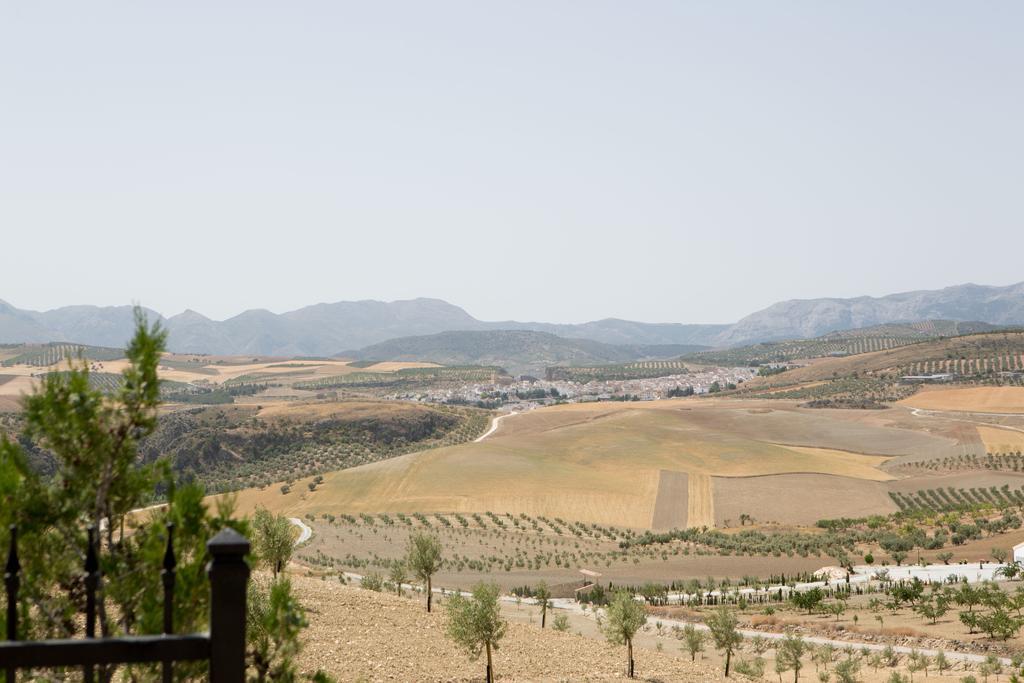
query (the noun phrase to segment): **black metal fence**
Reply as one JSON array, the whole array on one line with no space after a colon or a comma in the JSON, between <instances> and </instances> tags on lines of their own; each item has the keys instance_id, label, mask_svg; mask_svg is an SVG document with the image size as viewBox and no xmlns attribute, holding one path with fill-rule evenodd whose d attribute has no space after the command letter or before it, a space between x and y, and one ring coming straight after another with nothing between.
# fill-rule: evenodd
<instances>
[{"instance_id":1,"label":"black metal fence","mask_svg":"<svg viewBox=\"0 0 1024 683\"><path fill-rule=\"evenodd\" d=\"M173 543L173 526L168 526L167 543L161 575L164 593L163 634L112 638L96 638L96 591L100 580L96 530L91 528L85 565L86 615L85 638L38 641L18 641L18 598L21 569L18 554L16 527L11 527L10 546L4 576L7 600L6 631L8 640L0 642L0 670L6 673L6 683L15 683L19 669L63 667L81 667L85 683L94 683L96 666L143 663L161 664L163 681L171 683L175 662L208 660L210 683L245 683L246 599L249 568L244 559L251 549L248 540L232 529L225 528L206 544L211 557L207 569L210 586L210 629L208 633L173 634L173 611L176 562Z\"/></svg>"}]
</instances>

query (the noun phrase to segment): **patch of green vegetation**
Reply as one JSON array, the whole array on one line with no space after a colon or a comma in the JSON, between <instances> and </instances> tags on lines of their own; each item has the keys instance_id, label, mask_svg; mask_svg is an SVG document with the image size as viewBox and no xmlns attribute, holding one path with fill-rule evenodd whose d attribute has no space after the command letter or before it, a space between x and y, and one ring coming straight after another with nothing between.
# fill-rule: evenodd
<instances>
[{"instance_id":1,"label":"patch of green vegetation","mask_svg":"<svg viewBox=\"0 0 1024 683\"><path fill-rule=\"evenodd\" d=\"M1008 484L1001 487L960 488L946 487L920 490L908 493L890 492L890 497L902 511L925 511L942 512L958 510L973 510L986 507L991 508L1013 506L1024 506L1024 487L1011 490Z\"/></svg>"},{"instance_id":2,"label":"patch of green vegetation","mask_svg":"<svg viewBox=\"0 0 1024 683\"><path fill-rule=\"evenodd\" d=\"M817 384L780 391L745 394L744 398L810 400L806 407L819 408L882 408L883 404L897 401L913 395L917 390L917 386L900 384L886 379L871 377L843 377Z\"/></svg>"},{"instance_id":3,"label":"patch of green vegetation","mask_svg":"<svg viewBox=\"0 0 1024 683\"><path fill-rule=\"evenodd\" d=\"M558 366L546 368L546 376L549 381L570 381L584 383L591 381L602 381L644 379L686 374L689 372L685 362L678 360L667 360L665 361L640 361L627 363L581 367Z\"/></svg>"},{"instance_id":4,"label":"patch of green vegetation","mask_svg":"<svg viewBox=\"0 0 1024 683\"><path fill-rule=\"evenodd\" d=\"M175 412L162 417L157 430L140 448L147 460L168 456L174 468L184 476L202 481L211 492L219 492L301 478L356 466L424 449L455 445L473 440L488 429L491 413L475 409L444 406L410 406L407 410L384 404L378 413L364 411L352 417L341 415L306 421L290 419L262 420L245 408L199 408ZM201 394L189 402L206 402Z\"/></svg>"}]
</instances>

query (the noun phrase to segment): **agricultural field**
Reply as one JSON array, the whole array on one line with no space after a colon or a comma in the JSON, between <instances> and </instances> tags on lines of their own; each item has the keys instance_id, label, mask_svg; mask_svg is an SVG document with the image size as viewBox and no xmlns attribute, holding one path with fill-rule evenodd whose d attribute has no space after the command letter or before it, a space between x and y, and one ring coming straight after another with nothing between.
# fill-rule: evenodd
<instances>
[{"instance_id":1,"label":"agricultural field","mask_svg":"<svg viewBox=\"0 0 1024 683\"><path fill-rule=\"evenodd\" d=\"M722 525L746 513L777 524L811 523L823 516L850 516L864 513L864 500L878 502L882 512L896 509L888 496L888 484L897 477L889 471L890 463L956 456L964 451L954 432L944 433L939 418L915 418L903 409L892 415L875 415L876 411L816 411L782 401L684 399L630 404L574 404L549 407L503 420L497 431L483 442L407 455L325 476L317 490L298 497L267 491L241 499L255 505L258 499L293 514L491 512L556 517L587 523L614 524L637 529ZM836 486L872 492L870 496L834 497ZM765 491L764 498L732 495L735 486ZM809 488L806 477L818 477Z\"/></svg>"},{"instance_id":2,"label":"agricultural field","mask_svg":"<svg viewBox=\"0 0 1024 683\"><path fill-rule=\"evenodd\" d=\"M896 384L890 381L874 378L842 377L793 387L760 392L747 395L753 399L786 399L808 401L807 406L815 408L840 408L844 407L859 408L883 408L884 404L899 401L913 395L917 390L917 386Z\"/></svg>"},{"instance_id":3,"label":"agricultural field","mask_svg":"<svg viewBox=\"0 0 1024 683\"><path fill-rule=\"evenodd\" d=\"M164 399L170 403L195 404L221 404L239 402L266 402L272 400L313 398L327 386L344 387L358 396L360 389L394 384L392 377L400 375L399 385L413 378L426 382L456 381L473 373L461 368L442 368L429 363L401 362L380 362L351 364L342 360L291 359L214 356L168 353L162 357L158 372L164 383ZM120 373L129 365L120 350L64 344L6 346L0 367L0 400L0 410L17 410L19 397L36 387L39 378L51 372L66 371L65 362L82 352L93 374L96 387L112 389L120 385ZM356 381L346 382L343 378L354 375ZM477 370L476 375L489 374Z\"/></svg>"},{"instance_id":4,"label":"agricultural field","mask_svg":"<svg viewBox=\"0 0 1024 683\"><path fill-rule=\"evenodd\" d=\"M5 352L0 360L0 366L6 367L17 365L25 365L35 367L46 367L56 365L66 360L76 360L80 358L90 361L111 361L125 357L123 349L118 349L66 343L53 342L46 344L13 345L5 348Z\"/></svg>"},{"instance_id":5,"label":"agricultural field","mask_svg":"<svg viewBox=\"0 0 1024 683\"><path fill-rule=\"evenodd\" d=\"M293 388L311 391L319 391L343 388L371 388L406 389L442 383L488 382L505 373L501 368L490 366L459 366L401 367L401 363L391 362L371 366L364 371L295 382ZM395 368L384 371L369 372L381 365Z\"/></svg>"},{"instance_id":6,"label":"agricultural field","mask_svg":"<svg viewBox=\"0 0 1024 683\"><path fill-rule=\"evenodd\" d=\"M548 367L545 374L548 381L568 381L584 383L591 381L606 381L644 379L663 377L687 374L689 370L687 364L680 360L657 360L585 367L570 367L566 366Z\"/></svg>"},{"instance_id":7,"label":"agricultural field","mask_svg":"<svg viewBox=\"0 0 1024 683\"><path fill-rule=\"evenodd\" d=\"M1005 378L998 373L1018 371L1024 365L1024 332L1008 331L973 334L957 337L933 339L891 349L838 358L823 358L776 375L755 378L744 385L744 389L752 393L765 389L797 385L846 377L866 377L896 381L902 376L949 371L957 374L957 379L981 382L1013 382L1013 378Z\"/></svg>"},{"instance_id":8,"label":"agricultural field","mask_svg":"<svg viewBox=\"0 0 1024 683\"><path fill-rule=\"evenodd\" d=\"M730 349L705 351L687 355L683 359L696 363L745 366L751 365L780 364L818 358L843 357L890 350L930 340L993 331L994 326L983 323L932 320L915 323L892 323L857 329L834 332L811 339L791 340L764 343Z\"/></svg>"},{"instance_id":9,"label":"agricultural field","mask_svg":"<svg viewBox=\"0 0 1024 683\"><path fill-rule=\"evenodd\" d=\"M924 410L959 412L1024 414L1024 387L1006 386L979 386L964 388L937 388L921 391L912 396L901 401L903 405Z\"/></svg>"},{"instance_id":10,"label":"agricultural field","mask_svg":"<svg viewBox=\"0 0 1024 683\"><path fill-rule=\"evenodd\" d=\"M922 341L922 337L916 336L907 337L885 336L853 336L836 338L823 337L814 339L764 343L732 349L705 351L684 356L685 360L695 364L727 366L755 366L790 362L807 359L827 357L842 357L897 348Z\"/></svg>"}]
</instances>

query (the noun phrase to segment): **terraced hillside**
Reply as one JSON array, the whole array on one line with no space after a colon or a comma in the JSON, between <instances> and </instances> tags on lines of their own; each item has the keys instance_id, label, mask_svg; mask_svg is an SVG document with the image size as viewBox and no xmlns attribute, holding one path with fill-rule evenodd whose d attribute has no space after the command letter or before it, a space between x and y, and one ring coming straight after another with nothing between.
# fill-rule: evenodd
<instances>
[{"instance_id":1,"label":"terraced hillside","mask_svg":"<svg viewBox=\"0 0 1024 683\"><path fill-rule=\"evenodd\" d=\"M765 388L781 387L832 380L836 378L870 376L894 381L904 375L920 374L924 371L952 372L958 375L958 379L982 381L1001 379L1011 382L1014 378L1001 378L999 372L1024 372L1024 332L1007 331L965 335L957 337L934 339L890 349L840 358L826 358L773 376L756 378L744 386L750 392Z\"/></svg>"},{"instance_id":2,"label":"terraced hillside","mask_svg":"<svg viewBox=\"0 0 1024 683\"><path fill-rule=\"evenodd\" d=\"M694 363L733 366L752 366L790 362L803 359L850 356L894 349L935 338L961 335L994 330L995 326L984 323L933 320L915 323L889 324L831 333L812 339L801 339L757 344L730 349L707 351L688 355L683 358Z\"/></svg>"},{"instance_id":3,"label":"terraced hillside","mask_svg":"<svg viewBox=\"0 0 1024 683\"><path fill-rule=\"evenodd\" d=\"M357 372L297 382L293 386L297 389L315 391L328 389L365 387L407 389L433 384L449 382L459 383L472 382L486 382L506 373L501 368L492 366L447 366L424 368L405 368L392 373L383 373Z\"/></svg>"},{"instance_id":4,"label":"terraced hillside","mask_svg":"<svg viewBox=\"0 0 1024 683\"><path fill-rule=\"evenodd\" d=\"M43 344L8 345L4 347L0 366L26 365L36 367L45 367L55 365L65 360L82 358L92 361L113 361L124 357L124 350L120 349L58 342Z\"/></svg>"},{"instance_id":5,"label":"terraced hillside","mask_svg":"<svg viewBox=\"0 0 1024 683\"><path fill-rule=\"evenodd\" d=\"M617 364L580 367L548 367L545 374L547 379L553 381L559 380L580 382L597 381L626 380L653 378L687 374L689 370L686 363L680 360L656 360Z\"/></svg>"}]
</instances>

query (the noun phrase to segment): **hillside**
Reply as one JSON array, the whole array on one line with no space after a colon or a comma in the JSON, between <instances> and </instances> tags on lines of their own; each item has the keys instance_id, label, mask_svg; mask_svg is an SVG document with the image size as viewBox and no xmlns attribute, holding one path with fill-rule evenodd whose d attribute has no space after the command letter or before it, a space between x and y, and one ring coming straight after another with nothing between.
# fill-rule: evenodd
<instances>
[{"instance_id":1,"label":"hillside","mask_svg":"<svg viewBox=\"0 0 1024 683\"><path fill-rule=\"evenodd\" d=\"M304 635L308 642L300 658L304 670L322 669L347 681L416 681L423 682L482 681L483 661L471 662L445 635L445 614L443 608L427 614L419 600L339 585L337 581L295 576L293 580L298 599L309 608L309 628ZM549 628L542 631L539 624L512 623L493 657L497 681L557 682L562 681L622 681L626 649L573 633L560 633ZM634 658L641 681L726 681L719 666L703 661L692 663L686 657L639 648ZM519 614L525 615L530 608L524 606Z\"/></svg>"},{"instance_id":2,"label":"hillside","mask_svg":"<svg viewBox=\"0 0 1024 683\"><path fill-rule=\"evenodd\" d=\"M1008 331L975 334L956 337L933 339L889 349L845 357L821 359L811 364L768 377L757 378L746 384L745 389L749 391L771 387L781 387L855 376L874 376L895 379L904 374L952 373L963 377L983 379L1004 372L1024 370L1024 332Z\"/></svg>"},{"instance_id":3,"label":"hillside","mask_svg":"<svg viewBox=\"0 0 1024 683\"><path fill-rule=\"evenodd\" d=\"M980 332L993 331L997 326L980 322L963 322L944 320L930 320L914 323L890 323L849 330L836 331L811 339L798 339L774 342L766 342L746 346L693 353L683 357L693 363L732 366L744 366L783 363L804 359L847 356L896 348L944 336L956 336Z\"/></svg>"},{"instance_id":4,"label":"hillside","mask_svg":"<svg viewBox=\"0 0 1024 683\"><path fill-rule=\"evenodd\" d=\"M520 330L499 330L495 331L452 331L431 335L408 337L391 340L339 355L343 357L367 360L406 361L412 360L457 366L476 365L504 367L514 373L541 374L546 366L561 365L587 365L620 363L639 359L676 356L693 348L681 345L667 346L612 345L585 339L562 338L549 333Z\"/></svg>"}]
</instances>

